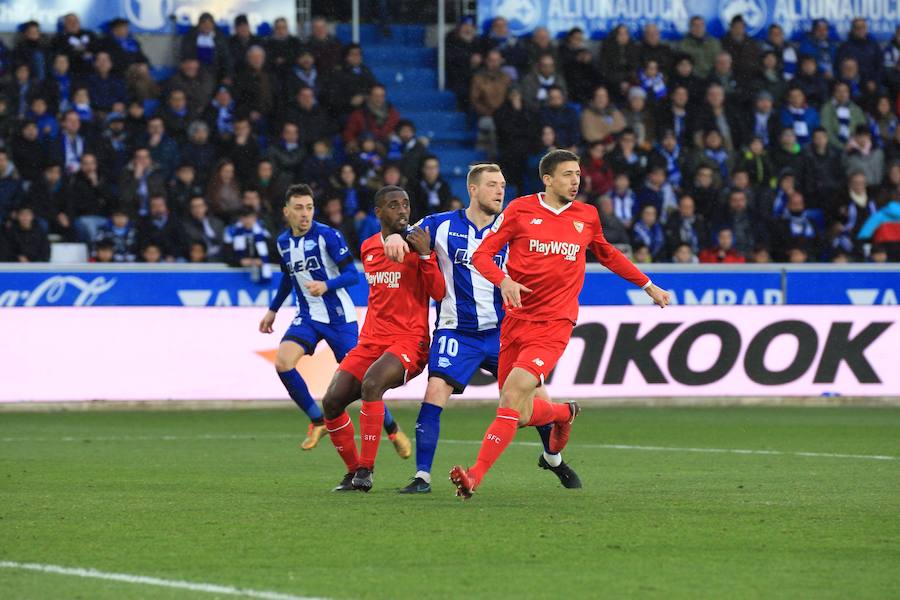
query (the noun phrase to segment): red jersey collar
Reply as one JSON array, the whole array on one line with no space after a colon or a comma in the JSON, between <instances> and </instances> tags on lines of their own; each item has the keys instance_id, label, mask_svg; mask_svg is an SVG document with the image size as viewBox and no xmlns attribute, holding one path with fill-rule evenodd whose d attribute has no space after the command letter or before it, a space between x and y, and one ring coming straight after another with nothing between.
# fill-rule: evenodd
<instances>
[{"instance_id":1,"label":"red jersey collar","mask_svg":"<svg viewBox=\"0 0 900 600\"><path fill-rule=\"evenodd\" d=\"M543 201L544 193L539 191L536 195L541 206L558 216L567 209L574 203L572 202L567 204L558 209L554 208Z\"/></svg>"}]
</instances>

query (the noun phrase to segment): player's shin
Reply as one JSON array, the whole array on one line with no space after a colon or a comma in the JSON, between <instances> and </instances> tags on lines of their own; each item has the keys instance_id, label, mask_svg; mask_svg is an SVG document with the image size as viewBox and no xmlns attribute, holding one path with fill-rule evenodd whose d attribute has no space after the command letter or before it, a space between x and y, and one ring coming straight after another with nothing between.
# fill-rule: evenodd
<instances>
[{"instance_id":1,"label":"player's shin","mask_svg":"<svg viewBox=\"0 0 900 600\"><path fill-rule=\"evenodd\" d=\"M294 401L307 415L314 424L319 425L323 424L323 415L321 410L313 398L306 383L300 374L295 368L291 370L277 373L280 379L291 397Z\"/></svg>"},{"instance_id":2,"label":"player's shin","mask_svg":"<svg viewBox=\"0 0 900 600\"><path fill-rule=\"evenodd\" d=\"M569 405L565 403L558 403L545 400L535 395L533 402L532 418L528 421L527 426L539 426L551 424L557 422L564 422L570 420L571 416Z\"/></svg>"},{"instance_id":3,"label":"player's shin","mask_svg":"<svg viewBox=\"0 0 900 600\"><path fill-rule=\"evenodd\" d=\"M383 424L385 407L383 400L371 401L363 400L360 415L361 442L360 461L360 466L373 471L381 436L381 429Z\"/></svg>"},{"instance_id":4,"label":"player's shin","mask_svg":"<svg viewBox=\"0 0 900 600\"><path fill-rule=\"evenodd\" d=\"M416 423L416 455L417 471L416 476L429 483L431 470L440 432L440 419L442 407L423 401Z\"/></svg>"},{"instance_id":5,"label":"player's shin","mask_svg":"<svg viewBox=\"0 0 900 600\"><path fill-rule=\"evenodd\" d=\"M543 445L543 456L545 461L552 467L558 467L562 462L562 458L560 454L551 451L551 434L553 426L552 423L535 427L539 434Z\"/></svg>"},{"instance_id":6,"label":"player's shin","mask_svg":"<svg viewBox=\"0 0 900 600\"><path fill-rule=\"evenodd\" d=\"M344 412L334 419L325 419L326 426L331 440L337 451L347 467L347 472L354 472L359 466L359 457L355 440L355 430L352 421L347 413Z\"/></svg>"},{"instance_id":7,"label":"player's shin","mask_svg":"<svg viewBox=\"0 0 900 600\"><path fill-rule=\"evenodd\" d=\"M476 463L468 470L469 474L474 480L476 487L486 473L510 444L515 436L518 425L519 412L510 408L497 408L496 417L489 427L483 439Z\"/></svg>"}]
</instances>

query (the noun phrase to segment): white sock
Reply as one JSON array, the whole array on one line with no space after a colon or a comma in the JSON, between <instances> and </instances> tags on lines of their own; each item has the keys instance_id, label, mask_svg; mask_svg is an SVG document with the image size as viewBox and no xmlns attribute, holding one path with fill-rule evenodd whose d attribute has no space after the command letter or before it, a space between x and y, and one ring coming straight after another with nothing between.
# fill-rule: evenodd
<instances>
[{"instance_id":1,"label":"white sock","mask_svg":"<svg viewBox=\"0 0 900 600\"><path fill-rule=\"evenodd\" d=\"M552 467L558 467L562 462L561 454L557 453L558 454L549 454L544 450L543 456L547 463Z\"/></svg>"},{"instance_id":2,"label":"white sock","mask_svg":"<svg viewBox=\"0 0 900 600\"><path fill-rule=\"evenodd\" d=\"M425 482L430 484L431 480L430 474L429 472L421 471L417 471L415 475L415 477L422 478Z\"/></svg>"}]
</instances>

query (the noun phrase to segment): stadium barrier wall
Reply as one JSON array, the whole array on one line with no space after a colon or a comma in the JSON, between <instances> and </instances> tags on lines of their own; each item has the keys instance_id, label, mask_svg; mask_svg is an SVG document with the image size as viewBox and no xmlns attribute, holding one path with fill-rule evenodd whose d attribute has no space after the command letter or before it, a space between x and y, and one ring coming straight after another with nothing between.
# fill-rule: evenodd
<instances>
[{"instance_id":1,"label":"stadium barrier wall","mask_svg":"<svg viewBox=\"0 0 900 600\"><path fill-rule=\"evenodd\" d=\"M547 384L554 397L595 398L765 396L900 396L900 371L896 354L900 344L900 311L891 306L809 306L801 310L788 306L674 306L662 311L654 307L592 307L583 307L573 339ZM0 389L0 403L43 402L178 400L288 400L272 366L281 334L291 319L289 311L281 311L275 324L277 334L263 335L256 330L263 308L100 307L89 310L74 307L0 308L0 361L6 375ZM314 356L302 359L298 366L314 395L320 398L336 366L331 350L321 344ZM462 397L466 399L497 399L496 383L483 374L478 376ZM388 399L421 400L427 380L422 375L403 388L389 392Z\"/></svg>"},{"instance_id":2,"label":"stadium barrier wall","mask_svg":"<svg viewBox=\"0 0 900 600\"><path fill-rule=\"evenodd\" d=\"M0 307L61 306L217 306L267 306L277 289L278 277L268 283L252 281L251 271L218 265L167 264L163 265L114 265L0 264ZM658 285L672 292L674 303L685 305L774 305L785 304L896 305L900 292L900 265L699 265L641 265ZM598 265L589 265L580 301L583 306L647 304L650 300L646 294ZM368 288L362 279L349 291L356 306L365 306Z\"/></svg>"}]
</instances>

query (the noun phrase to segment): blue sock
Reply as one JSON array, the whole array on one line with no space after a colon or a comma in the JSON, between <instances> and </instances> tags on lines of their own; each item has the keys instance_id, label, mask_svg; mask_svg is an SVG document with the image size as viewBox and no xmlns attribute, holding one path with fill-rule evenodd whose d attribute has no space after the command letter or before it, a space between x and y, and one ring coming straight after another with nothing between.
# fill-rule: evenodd
<instances>
[{"instance_id":1,"label":"blue sock","mask_svg":"<svg viewBox=\"0 0 900 600\"><path fill-rule=\"evenodd\" d=\"M385 431L388 435L392 435L397 431L398 427L395 422L393 416L385 404L384 411L384 415L383 424Z\"/></svg>"},{"instance_id":2,"label":"blue sock","mask_svg":"<svg viewBox=\"0 0 900 600\"><path fill-rule=\"evenodd\" d=\"M544 451L548 454L557 454L550 451L550 436L552 424L548 424L536 427L536 428L541 438L544 447Z\"/></svg>"},{"instance_id":3,"label":"blue sock","mask_svg":"<svg viewBox=\"0 0 900 600\"><path fill-rule=\"evenodd\" d=\"M319 422L323 421L323 413L311 395L305 382L299 373L296 369L278 373L279 377L287 390L290 396L298 406L305 412L312 422Z\"/></svg>"},{"instance_id":4,"label":"blue sock","mask_svg":"<svg viewBox=\"0 0 900 600\"><path fill-rule=\"evenodd\" d=\"M443 408L432 404L422 402L416 425L416 454L417 470L430 473L438 441L440 430L440 416Z\"/></svg>"}]
</instances>

